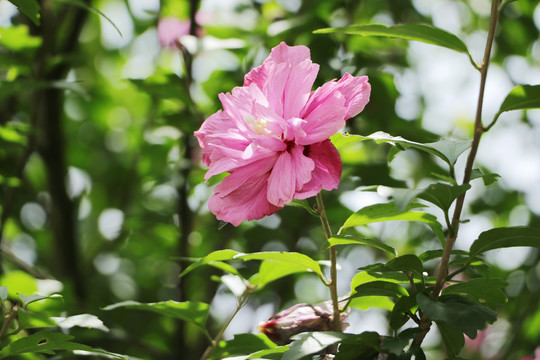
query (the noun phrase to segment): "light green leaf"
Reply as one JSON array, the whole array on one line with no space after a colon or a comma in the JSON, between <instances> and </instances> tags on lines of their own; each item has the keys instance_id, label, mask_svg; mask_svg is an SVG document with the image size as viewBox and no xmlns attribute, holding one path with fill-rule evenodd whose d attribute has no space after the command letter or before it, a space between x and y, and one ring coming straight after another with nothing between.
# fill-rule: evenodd
<instances>
[{"instance_id":1,"label":"light green leaf","mask_svg":"<svg viewBox=\"0 0 540 360\"><path fill-rule=\"evenodd\" d=\"M540 108L540 85L520 85L512 89L503 102L498 112L495 116L495 121L503 112L515 110L533 109Z\"/></svg>"},{"instance_id":2,"label":"light green leaf","mask_svg":"<svg viewBox=\"0 0 540 360\"><path fill-rule=\"evenodd\" d=\"M196 325L205 331L205 326L209 312L209 305L201 302L192 302L188 301L184 302L177 302L172 300L153 303L142 303L130 300L108 305L102 309L107 311L121 308L136 309L154 312L165 316L190 322Z\"/></svg>"},{"instance_id":3,"label":"light green leaf","mask_svg":"<svg viewBox=\"0 0 540 360\"><path fill-rule=\"evenodd\" d=\"M322 276L322 272L319 263L307 256L306 255L294 252L257 252L259 253L241 254L234 256L234 259L249 260L267 260L276 262L281 263L285 263L297 265L302 266L307 270L308 269L314 272L320 276Z\"/></svg>"},{"instance_id":4,"label":"light green leaf","mask_svg":"<svg viewBox=\"0 0 540 360\"><path fill-rule=\"evenodd\" d=\"M356 308L362 310L366 310L373 307L378 308L385 309L391 312L395 305L394 302L385 296L363 296L361 297L356 297L352 299L349 304L349 307Z\"/></svg>"},{"instance_id":5,"label":"light green leaf","mask_svg":"<svg viewBox=\"0 0 540 360\"><path fill-rule=\"evenodd\" d=\"M36 26L40 26L40 7L39 3L35 0L8 0L13 4L19 9L19 11L29 18Z\"/></svg>"},{"instance_id":6,"label":"light green leaf","mask_svg":"<svg viewBox=\"0 0 540 360\"><path fill-rule=\"evenodd\" d=\"M37 333L27 336L18 339L4 347L0 352L0 359L11 357L27 353L37 353L50 355L54 355L56 351L61 350L74 351L78 350L87 351L92 351L97 352L111 356L116 359L127 359L123 356L100 350L96 350L86 345L76 343L69 341L74 338L73 336L52 332L49 330L44 330Z\"/></svg>"},{"instance_id":7,"label":"light green leaf","mask_svg":"<svg viewBox=\"0 0 540 360\"><path fill-rule=\"evenodd\" d=\"M371 24L369 25L356 25L345 27L320 29L313 32L317 34L338 33L343 33L355 35L370 36L378 36L389 37L422 42L447 48L467 55L475 68L478 68L471 56L466 46L457 36L442 29L430 25L420 24L401 24L392 26L388 26L377 24Z\"/></svg>"},{"instance_id":8,"label":"light green leaf","mask_svg":"<svg viewBox=\"0 0 540 360\"><path fill-rule=\"evenodd\" d=\"M265 359L278 360L282 359L282 354L289 350L289 346L280 346L270 349L261 350L251 354L246 358L248 359Z\"/></svg>"},{"instance_id":9,"label":"light green leaf","mask_svg":"<svg viewBox=\"0 0 540 360\"><path fill-rule=\"evenodd\" d=\"M358 236L352 235L336 235L328 239L328 245L326 248L337 245L364 245L376 248L386 252L391 255L396 256L397 254L396 250L392 247L376 239L364 238Z\"/></svg>"},{"instance_id":10,"label":"light green leaf","mask_svg":"<svg viewBox=\"0 0 540 360\"><path fill-rule=\"evenodd\" d=\"M271 282L286 276L297 273L302 272L306 272L307 270L306 266L302 264L290 263L283 263L276 267L276 261L266 260L261 262L261 264L258 272L251 277L249 281L253 285L259 288L262 288Z\"/></svg>"},{"instance_id":11,"label":"light green leaf","mask_svg":"<svg viewBox=\"0 0 540 360\"><path fill-rule=\"evenodd\" d=\"M268 339L266 335L258 334L236 334L232 340L224 341L220 341L218 345L211 354L211 358L220 359L236 355L252 354L264 350L272 349L278 346ZM249 355L245 357L248 358Z\"/></svg>"},{"instance_id":12,"label":"light green leaf","mask_svg":"<svg viewBox=\"0 0 540 360\"><path fill-rule=\"evenodd\" d=\"M210 263L219 261L230 260L240 253L236 251L228 249L218 250L211 253L204 257L199 259L194 263L187 267L180 275L180 277L185 276L186 274L199 267Z\"/></svg>"},{"instance_id":13,"label":"light green leaf","mask_svg":"<svg viewBox=\"0 0 540 360\"><path fill-rule=\"evenodd\" d=\"M472 299L492 308L497 305L506 303L508 299L502 289L508 285L505 281L498 279L487 279L480 278L476 279L472 279L466 282L455 284L445 288L442 292L442 295L447 295L454 294L461 295L465 294L471 297Z\"/></svg>"},{"instance_id":14,"label":"light green leaf","mask_svg":"<svg viewBox=\"0 0 540 360\"><path fill-rule=\"evenodd\" d=\"M80 314L76 315L67 317L50 317L60 328L65 329L70 329L74 327L91 328L98 329L108 333L109 330L97 316L90 314Z\"/></svg>"},{"instance_id":15,"label":"light green leaf","mask_svg":"<svg viewBox=\"0 0 540 360\"><path fill-rule=\"evenodd\" d=\"M436 217L428 213L409 210L424 205L416 204L409 204L405 210L400 210L395 203L391 203L377 204L363 208L358 211L347 219L341 229L378 222L389 221L407 221L422 222L426 224L432 229L442 243L444 240L444 235L442 225L438 222Z\"/></svg>"},{"instance_id":16,"label":"light green leaf","mask_svg":"<svg viewBox=\"0 0 540 360\"><path fill-rule=\"evenodd\" d=\"M302 208L312 215L317 216L319 216L319 214L313 210L313 209L310 205L307 200L305 200L293 199L293 201L285 205L289 206Z\"/></svg>"},{"instance_id":17,"label":"light green leaf","mask_svg":"<svg viewBox=\"0 0 540 360\"><path fill-rule=\"evenodd\" d=\"M23 25L14 25L16 26L4 27L0 27L0 46L4 47L7 49L15 52L27 49L34 49L40 46L42 41L40 37L32 36L29 34L29 30L27 26Z\"/></svg>"},{"instance_id":18,"label":"light green leaf","mask_svg":"<svg viewBox=\"0 0 540 360\"><path fill-rule=\"evenodd\" d=\"M284 353L282 360L298 360L308 355L315 354L323 350L329 346L340 342L355 335L351 334L347 334L339 332L321 331L319 332L307 332L298 334L292 337L293 340L288 351Z\"/></svg>"},{"instance_id":19,"label":"light green leaf","mask_svg":"<svg viewBox=\"0 0 540 360\"><path fill-rule=\"evenodd\" d=\"M526 227L503 227L501 228L495 228L484 232L479 235L478 239L473 242L470 248L470 257L473 258L486 251L500 248L526 246L540 248L540 228Z\"/></svg>"},{"instance_id":20,"label":"light green leaf","mask_svg":"<svg viewBox=\"0 0 540 360\"><path fill-rule=\"evenodd\" d=\"M27 296L18 293L18 295L21 299L24 306L25 307L34 302L35 302L48 299L62 299L62 295L58 294L53 294L48 296L44 296L37 294Z\"/></svg>"},{"instance_id":21,"label":"light green leaf","mask_svg":"<svg viewBox=\"0 0 540 360\"><path fill-rule=\"evenodd\" d=\"M471 338L475 338L478 330L484 329L487 323L493 323L497 318L496 313L490 309L464 297L453 295L449 295L439 299L439 301L435 301L425 294L419 293L416 298L419 306L427 317L436 322L443 322L463 332Z\"/></svg>"}]
</instances>

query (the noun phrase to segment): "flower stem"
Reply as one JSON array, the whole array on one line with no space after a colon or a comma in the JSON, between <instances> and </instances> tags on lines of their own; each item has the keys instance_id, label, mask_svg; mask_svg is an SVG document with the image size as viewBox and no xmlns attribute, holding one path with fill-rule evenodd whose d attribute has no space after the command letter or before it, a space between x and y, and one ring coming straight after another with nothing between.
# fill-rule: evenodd
<instances>
[{"instance_id":1,"label":"flower stem","mask_svg":"<svg viewBox=\"0 0 540 360\"><path fill-rule=\"evenodd\" d=\"M330 273L330 280L327 285L328 285L330 292L333 310L333 331L341 331L340 312L338 303L337 282L337 253L336 246L331 246L329 249L330 260L331 264ZM316 195L317 205L317 209L327 240L332 237L332 233L325 210L324 203L320 192Z\"/></svg>"},{"instance_id":2,"label":"flower stem","mask_svg":"<svg viewBox=\"0 0 540 360\"><path fill-rule=\"evenodd\" d=\"M464 172L462 185L469 184L474 163L482 134L486 131L482 123L482 112L487 74L495 33L496 26L498 21L498 0L492 0L491 16L489 30L483 60L480 66L480 73L481 73L479 94L478 98L474 128L474 134L470 152L468 156ZM450 256L458 234L458 230L466 193L462 193L457 199L452 219L451 225L449 229L441 261L437 275L436 283L432 293L432 299L437 299L447 278ZM432 321L423 315L420 327L422 330L413 341L411 347L420 346L425 336L429 331Z\"/></svg>"}]
</instances>

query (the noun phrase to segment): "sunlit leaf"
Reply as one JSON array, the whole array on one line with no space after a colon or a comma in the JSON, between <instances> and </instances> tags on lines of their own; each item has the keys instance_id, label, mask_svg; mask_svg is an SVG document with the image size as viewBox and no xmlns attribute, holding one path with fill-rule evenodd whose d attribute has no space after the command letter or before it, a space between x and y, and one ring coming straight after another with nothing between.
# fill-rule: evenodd
<instances>
[{"instance_id":1,"label":"sunlit leaf","mask_svg":"<svg viewBox=\"0 0 540 360\"><path fill-rule=\"evenodd\" d=\"M40 6L37 0L8 0L13 4L19 9L19 11L29 18L36 26L40 26Z\"/></svg>"},{"instance_id":2,"label":"sunlit leaf","mask_svg":"<svg viewBox=\"0 0 540 360\"><path fill-rule=\"evenodd\" d=\"M486 251L501 248L525 246L540 248L540 228L526 227L502 227L500 228L495 228L484 232L479 235L478 239L473 242L470 248L470 257L472 258Z\"/></svg>"},{"instance_id":3,"label":"sunlit leaf","mask_svg":"<svg viewBox=\"0 0 540 360\"><path fill-rule=\"evenodd\" d=\"M354 289L354 293L350 297L373 296L379 296L396 297L407 296L408 292L401 286L395 283L386 281L374 281L359 285Z\"/></svg>"},{"instance_id":4,"label":"sunlit leaf","mask_svg":"<svg viewBox=\"0 0 540 360\"><path fill-rule=\"evenodd\" d=\"M40 46L42 41L40 37L33 36L29 34L29 30L27 26L23 25L14 25L9 27L0 27L0 46L12 51L20 51L26 49L34 49Z\"/></svg>"},{"instance_id":5,"label":"sunlit leaf","mask_svg":"<svg viewBox=\"0 0 540 360\"><path fill-rule=\"evenodd\" d=\"M471 338L475 338L478 330L484 329L487 323L493 323L497 318L496 313L490 309L484 306L460 296L450 295L435 301L423 293L419 293L416 298L419 306L427 317L434 321L443 322L461 331Z\"/></svg>"},{"instance_id":6,"label":"sunlit leaf","mask_svg":"<svg viewBox=\"0 0 540 360\"><path fill-rule=\"evenodd\" d=\"M18 295L21 299L24 306L25 307L34 302L35 302L48 299L61 299L62 295L58 294L54 294L47 296L43 296L38 294L30 295L23 295L18 293Z\"/></svg>"},{"instance_id":7,"label":"sunlit leaf","mask_svg":"<svg viewBox=\"0 0 540 360\"><path fill-rule=\"evenodd\" d=\"M273 261L279 263L285 263L298 265L310 270L314 272L319 275L322 275L322 271L318 262L303 254L292 252L257 252L259 253L242 254L236 255L233 259L250 260L266 260Z\"/></svg>"},{"instance_id":8,"label":"sunlit leaf","mask_svg":"<svg viewBox=\"0 0 540 360\"><path fill-rule=\"evenodd\" d=\"M394 307L394 302L385 296L363 296L359 297L352 298L349 304L350 307L355 308L362 310L366 310L373 307L384 309L391 311Z\"/></svg>"},{"instance_id":9,"label":"sunlit leaf","mask_svg":"<svg viewBox=\"0 0 540 360\"><path fill-rule=\"evenodd\" d=\"M520 85L512 89L503 102L498 112L495 116L495 119L499 117L503 112L515 110L534 109L540 108L540 85Z\"/></svg>"},{"instance_id":10,"label":"sunlit leaf","mask_svg":"<svg viewBox=\"0 0 540 360\"><path fill-rule=\"evenodd\" d=\"M438 222L436 217L425 212L413 211L409 211L412 209L423 205L415 204L409 204L406 209L402 210L398 209L397 204L393 203L376 204L371 206L364 207L348 218L342 228L343 229L356 226L364 225L377 222L388 221L407 221L422 222L428 225L434 232L441 241L444 241L444 235L442 225Z\"/></svg>"},{"instance_id":11,"label":"sunlit leaf","mask_svg":"<svg viewBox=\"0 0 540 360\"><path fill-rule=\"evenodd\" d=\"M386 252L391 255L396 256L397 254L396 250L392 247L378 240L369 238L365 238L353 235L336 235L328 239L328 244L327 249L329 246L342 245L364 245L376 248Z\"/></svg>"},{"instance_id":12,"label":"sunlit leaf","mask_svg":"<svg viewBox=\"0 0 540 360\"><path fill-rule=\"evenodd\" d=\"M355 335L338 332L321 331L319 332L309 332L301 333L292 337L293 341L290 345L289 350L283 354L282 360L298 360L308 355L315 354L323 350L330 345L336 344L349 337L353 336Z\"/></svg>"},{"instance_id":13,"label":"sunlit leaf","mask_svg":"<svg viewBox=\"0 0 540 360\"><path fill-rule=\"evenodd\" d=\"M278 266L276 266L276 261L266 260L261 262L261 264L258 272L251 277L249 281L253 285L259 288L263 288L265 286L269 283L276 280L289 275L301 272L305 272L308 270L304 264L290 263L282 263Z\"/></svg>"},{"instance_id":14,"label":"sunlit leaf","mask_svg":"<svg viewBox=\"0 0 540 360\"><path fill-rule=\"evenodd\" d=\"M508 285L505 281L498 279L487 279L479 278L477 279L473 279L446 287L442 292L442 295L456 294L461 295L465 294L471 297L472 299L492 308L497 305L506 303L508 299L502 289Z\"/></svg>"},{"instance_id":15,"label":"sunlit leaf","mask_svg":"<svg viewBox=\"0 0 540 360\"><path fill-rule=\"evenodd\" d=\"M180 275L180 277L184 276L188 273L197 268L203 265L209 264L209 263L233 259L237 255L241 253L233 250L227 249L223 250L218 250L211 253L204 257L199 259L194 263L187 267Z\"/></svg>"},{"instance_id":16,"label":"sunlit leaf","mask_svg":"<svg viewBox=\"0 0 540 360\"><path fill-rule=\"evenodd\" d=\"M269 349L261 350L256 352L249 355L246 359L260 359L281 360L282 358L282 354L289 350L290 346L279 346Z\"/></svg>"},{"instance_id":17,"label":"sunlit leaf","mask_svg":"<svg viewBox=\"0 0 540 360\"><path fill-rule=\"evenodd\" d=\"M471 57L466 46L457 36L442 29L430 25L420 24L401 24L392 26L388 26L377 24L372 24L368 25L354 25L346 27L320 29L313 32L317 34L336 33L343 33L355 35L370 36L376 36L389 37L422 42L447 48L468 55L470 59Z\"/></svg>"},{"instance_id":18,"label":"sunlit leaf","mask_svg":"<svg viewBox=\"0 0 540 360\"><path fill-rule=\"evenodd\" d=\"M65 329L70 329L74 327L91 328L98 329L103 331L108 332L109 330L97 316L90 314L80 314L67 317L50 317L60 328Z\"/></svg>"},{"instance_id":19,"label":"sunlit leaf","mask_svg":"<svg viewBox=\"0 0 540 360\"><path fill-rule=\"evenodd\" d=\"M190 322L204 330L209 311L209 305L205 303L188 301L184 302L177 302L172 300L153 303L143 303L129 300L109 305L102 309L107 311L120 308L135 309L148 311L158 313L165 316Z\"/></svg>"}]
</instances>

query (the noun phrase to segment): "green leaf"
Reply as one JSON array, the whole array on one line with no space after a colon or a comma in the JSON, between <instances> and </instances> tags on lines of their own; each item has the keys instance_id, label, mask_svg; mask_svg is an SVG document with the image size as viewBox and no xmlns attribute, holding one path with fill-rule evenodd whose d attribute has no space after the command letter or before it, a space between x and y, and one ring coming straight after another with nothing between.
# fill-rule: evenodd
<instances>
[{"instance_id":1,"label":"green leaf","mask_svg":"<svg viewBox=\"0 0 540 360\"><path fill-rule=\"evenodd\" d=\"M484 329L487 323L493 323L497 318L495 312L488 308L461 296L451 295L441 298L437 301L432 300L427 294L419 293L416 298L419 306L427 317L434 321L443 322L463 332L471 338L475 338L478 330Z\"/></svg>"},{"instance_id":2,"label":"green leaf","mask_svg":"<svg viewBox=\"0 0 540 360\"><path fill-rule=\"evenodd\" d=\"M9 50L17 52L22 50L29 49L34 49L40 46L42 41L40 37L32 36L29 34L29 30L27 26L23 25L15 25L17 26L4 27L0 27L0 46L4 47Z\"/></svg>"},{"instance_id":3,"label":"green leaf","mask_svg":"<svg viewBox=\"0 0 540 360\"><path fill-rule=\"evenodd\" d=\"M375 332L363 332L363 333L348 337L341 342L338 353L336 355L335 360L346 360L369 359L375 359L379 351L379 345L381 341L381 338L379 334Z\"/></svg>"},{"instance_id":4,"label":"green leaf","mask_svg":"<svg viewBox=\"0 0 540 360\"><path fill-rule=\"evenodd\" d=\"M24 307L28 307L28 305L34 302L35 302L48 299L62 299L62 295L58 294L53 294L48 296L44 296L37 294L27 296L18 293L18 295L21 299L24 306Z\"/></svg>"},{"instance_id":5,"label":"green leaf","mask_svg":"<svg viewBox=\"0 0 540 360\"><path fill-rule=\"evenodd\" d=\"M74 327L90 328L97 329L107 332L110 331L97 316L90 314L81 314L67 317L50 317L60 328L65 329L70 329Z\"/></svg>"},{"instance_id":6,"label":"green leaf","mask_svg":"<svg viewBox=\"0 0 540 360\"><path fill-rule=\"evenodd\" d=\"M29 18L36 26L40 26L40 7L39 3L35 0L8 0L13 4L19 9L19 11Z\"/></svg>"},{"instance_id":7,"label":"green leaf","mask_svg":"<svg viewBox=\"0 0 540 360\"><path fill-rule=\"evenodd\" d=\"M257 252L259 253L242 254L236 255L233 259L250 260L267 260L280 263L292 264L304 267L304 269L313 271L320 276L322 276L322 272L319 263L307 256L303 254L292 252Z\"/></svg>"},{"instance_id":8,"label":"green leaf","mask_svg":"<svg viewBox=\"0 0 540 360\"><path fill-rule=\"evenodd\" d=\"M107 20L115 29L121 37L123 36L121 32L117 26L116 26L112 20L99 10L85 3L84 1L80 0L57 0L55 1L61 2L72 5L77 6L86 10L92 12L101 16Z\"/></svg>"},{"instance_id":9,"label":"green leaf","mask_svg":"<svg viewBox=\"0 0 540 360\"><path fill-rule=\"evenodd\" d=\"M6 286L0 286L0 299L3 301L7 300L8 296L8 287Z\"/></svg>"},{"instance_id":10,"label":"green leaf","mask_svg":"<svg viewBox=\"0 0 540 360\"><path fill-rule=\"evenodd\" d=\"M289 206L302 208L309 212L310 214L318 217L319 215L318 213L314 211L307 200L305 200L293 199L293 201L285 205Z\"/></svg>"},{"instance_id":11,"label":"green leaf","mask_svg":"<svg viewBox=\"0 0 540 360\"><path fill-rule=\"evenodd\" d=\"M268 349L276 348L276 345L266 337L266 335L258 334L260 335L252 334L236 334L232 340L224 341L220 341L218 345L211 354L211 358L221 359L229 356L249 354Z\"/></svg>"},{"instance_id":12,"label":"green leaf","mask_svg":"<svg viewBox=\"0 0 540 360\"><path fill-rule=\"evenodd\" d=\"M466 46L457 36L442 29L430 25L420 24L401 24L392 26L388 26L377 24L371 24L369 25L356 25L345 27L320 29L313 32L317 34L337 33L343 33L355 35L370 36L376 36L389 37L422 42L447 48L467 55L475 68L478 68L471 56Z\"/></svg>"},{"instance_id":13,"label":"green leaf","mask_svg":"<svg viewBox=\"0 0 540 360\"><path fill-rule=\"evenodd\" d=\"M485 174L479 169L473 169L471 175L471 180L473 180L478 178L482 178L483 181L486 186L490 185L496 182L501 176L495 173L491 173Z\"/></svg>"},{"instance_id":14,"label":"green leaf","mask_svg":"<svg viewBox=\"0 0 540 360\"><path fill-rule=\"evenodd\" d=\"M271 282L286 276L297 273L307 271L307 270L304 264L286 263L280 264L280 266L276 266L276 261L266 260L262 262L258 272L251 277L249 281L253 285L259 288L262 288Z\"/></svg>"},{"instance_id":15,"label":"green leaf","mask_svg":"<svg viewBox=\"0 0 540 360\"><path fill-rule=\"evenodd\" d=\"M497 305L506 303L508 299L502 289L508 285L505 281L498 279L487 279L480 278L476 279L472 279L466 282L455 284L445 288L442 292L442 295L456 294L461 295L465 294L469 296L474 300L487 306L492 308Z\"/></svg>"},{"instance_id":16,"label":"green leaf","mask_svg":"<svg viewBox=\"0 0 540 360\"><path fill-rule=\"evenodd\" d=\"M407 290L396 283L384 281L374 281L359 285L354 289L354 293L350 296L353 298L355 297L368 296L379 296L396 297L407 296L408 294Z\"/></svg>"},{"instance_id":17,"label":"green leaf","mask_svg":"<svg viewBox=\"0 0 540 360\"><path fill-rule=\"evenodd\" d=\"M424 205L416 204L411 204L404 210L399 210L396 204L392 202L392 203L377 204L363 208L348 218L342 228L343 229L356 226L385 221L409 221L422 222L428 225L435 233L441 242L444 241L444 235L442 225L438 222L436 217L428 213L409 210Z\"/></svg>"},{"instance_id":18,"label":"green leaf","mask_svg":"<svg viewBox=\"0 0 540 360\"><path fill-rule=\"evenodd\" d=\"M49 330L44 330L37 333L27 336L18 339L4 347L0 352L0 359L28 353L38 353L50 355L54 355L55 351L62 350L74 351L78 350L94 352L97 352L111 356L116 359L125 359L125 357L120 355L111 353L101 350L96 350L86 345L70 342L75 337L68 335L52 332Z\"/></svg>"},{"instance_id":19,"label":"green leaf","mask_svg":"<svg viewBox=\"0 0 540 360\"><path fill-rule=\"evenodd\" d=\"M385 132L379 131L368 136L354 135L347 135L337 134L333 136L334 140L338 145L342 146L354 143L360 141L373 140L377 143L388 143L394 146L399 146L399 150L406 149L412 147L427 152L440 158L452 167L453 167L459 156L472 145L470 141L454 140L444 138L436 142L430 143L420 143L408 140L401 137L394 137Z\"/></svg>"},{"instance_id":20,"label":"green leaf","mask_svg":"<svg viewBox=\"0 0 540 360\"><path fill-rule=\"evenodd\" d=\"M412 272L422 275L423 271L423 267L422 263L419 258L415 255L411 254L407 254L395 258L389 261L386 265L387 268L395 271Z\"/></svg>"},{"instance_id":21,"label":"green leaf","mask_svg":"<svg viewBox=\"0 0 540 360\"><path fill-rule=\"evenodd\" d=\"M503 112L515 110L533 109L540 108L540 85L520 85L512 89L503 102L498 112L495 116L495 121Z\"/></svg>"},{"instance_id":22,"label":"green leaf","mask_svg":"<svg viewBox=\"0 0 540 360\"><path fill-rule=\"evenodd\" d=\"M436 322L438 327L446 349L447 355L451 358L453 358L459 354L465 343L464 335L463 332L452 327L443 322Z\"/></svg>"},{"instance_id":23,"label":"green leaf","mask_svg":"<svg viewBox=\"0 0 540 360\"><path fill-rule=\"evenodd\" d=\"M153 303L141 303L129 300L109 305L102 309L107 311L119 308L138 309L158 313L165 316L190 322L196 325L205 331L205 326L209 312L209 305L201 302L192 302L188 301L184 302L177 302L172 300Z\"/></svg>"},{"instance_id":24,"label":"green leaf","mask_svg":"<svg viewBox=\"0 0 540 360\"><path fill-rule=\"evenodd\" d=\"M466 184L457 186L446 185L448 184L437 183L428 186L424 191L419 194L419 198L420 198L434 204L435 205L440 208L446 213L454 201L456 199L462 194L469 190L471 186L470 184Z\"/></svg>"},{"instance_id":25,"label":"green leaf","mask_svg":"<svg viewBox=\"0 0 540 360\"><path fill-rule=\"evenodd\" d=\"M319 332L307 332L298 334L292 337L293 340L288 351L284 353L282 360L298 360L308 355L315 354L323 350L330 345L336 344L349 337L353 336L355 335L338 332L321 331Z\"/></svg>"},{"instance_id":26,"label":"green leaf","mask_svg":"<svg viewBox=\"0 0 540 360\"><path fill-rule=\"evenodd\" d=\"M381 348L388 351L393 354L400 355L408 344L416 335L420 330L419 328L410 328L406 329L394 337L384 337L382 343Z\"/></svg>"},{"instance_id":27,"label":"green leaf","mask_svg":"<svg viewBox=\"0 0 540 360\"><path fill-rule=\"evenodd\" d=\"M473 258L486 251L496 249L510 247L527 246L540 248L540 228L526 227L503 227L499 228L495 228L484 232L479 235L478 239L473 242L470 248L470 257Z\"/></svg>"},{"instance_id":28,"label":"green leaf","mask_svg":"<svg viewBox=\"0 0 540 360\"><path fill-rule=\"evenodd\" d=\"M409 311L414 312L412 309L418 306L417 305L415 296L402 296L396 302L391 314L390 321L390 326L395 330L397 330L403 326L409 319L409 316L405 314Z\"/></svg>"},{"instance_id":29,"label":"green leaf","mask_svg":"<svg viewBox=\"0 0 540 360\"><path fill-rule=\"evenodd\" d=\"M373 307L378 308L385 309L391 312L395 305L394 302L385 296L364 296L352 298L349 303L349 307L358 309L362 310L366 310Z\"/></svg>"},{"instance_id":30,"label":"green leaf","mask_svg":"<svg viewBox=\"0 0 540 360\"><path fill-rule=\"evenodd\" d=\"M289 350L289 346L279 346L271 349L261 350L256 352L249 355L246 359L262 359L281 360L282 358L282 354Z\"/></svg>"},{"instance_id":31,"label":"green leaf","mask_svg":"<svg viewBox=\"0 0 540 360\"><path fill-rule=\"evenodd\" d=\"M194 263L187 267L180 275L180 277L185 276L186 274L199 267L213 262L226 260L230 260L240 253L236 251L228 249L218 250L211 253L204 257L199 259Z\"/></svg>"},{"instance_id":32,"label":"green leaf","mask_svg":"<svg viewBox=\"0 0 540 360\"><path fill-rule=\"evenodd\" d=\"M328 245L326 248L337 245L365 245L379 249L395 257L397 254L396 250L392 247L380 241L375 239L365 238L353 235L336 235L328 239Z\"/></svg>"},{"instance_id":33,"label":"green leaf","mask_svg":"<svg viewBox=\"0 0 540 360\"><path fill-rule=\"evenodd\" d=\"M429 250L423 253L418 256L420 260L424 263L431 260L438 258L441 258L443 254L443 250L442 249L439 249L435 250ZM468 256L470 252L463 250L452 250L451 254L453 255L457 255Z\"/></svg>"}]
</instances>

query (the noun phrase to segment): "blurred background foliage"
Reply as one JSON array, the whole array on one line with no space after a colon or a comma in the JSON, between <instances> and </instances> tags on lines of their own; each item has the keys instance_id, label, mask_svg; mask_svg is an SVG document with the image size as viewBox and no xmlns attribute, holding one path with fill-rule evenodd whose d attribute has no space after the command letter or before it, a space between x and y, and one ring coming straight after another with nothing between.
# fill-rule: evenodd
<instances>
[{"instance_id":1,"label":"blurred background foliage","mask_svg":"<svg viewBox=\"0 0 540 360\"><path fill-rule=\"evenodd\" d=\"M198 359L208 341L195 327L153 314L127 310L101 311L106 305L125 300L145 302L190 300L211 303L210 333L214 333L236 305L235 297L211 276L222 274L217 269L200 268L180 280L178 276L189 260L226 247L245 252L269 250L297 251L322 260L324 236L318 219L299 208L288 207L263 220L218 229L219 223L206 207L217 178L204 183L199 148L193 135L204 119L221 107L217 95L242 84L244 74L262 62L271 48L283 41L290 45L308 45L314 62L321 64L316 86L345 73L370 76L372 99L362 114L348 123L346 131L364 136L380 130L418 142L432 142L443 136L470 139L479 78L464 55L416 43L372 37L311 34L315 29L356 24L428 23L457 34L480 60L488 27L490 2L486 0L303 0L144 0L40 1L42 15L33 22L7 0L0 0L0 132L1 268L0 285L10 288L10 296L62 292L64 301L50 300L32 305L34 309L51 315L89 313L99 316L110 330L109 334L95 329L71 329L78 342L147 359ZM500 181L487 187L475 182L468 198L467 222L461 230L457 248L466 249L479 233L494 226L540 225L540 112L530 111L505 114L480 146L479 165L503 176ZM499 307L499 320L465 347L469 359L516 359L534 352L540 341L540 270L538 249L502 249L487 255L493 272L508 282L509 304ZM357 187L375 185L421 187L446 174L442 163L414 150L402 152L388 164L388 146L364 141L342 150L344 166L340 190L325 194L330 221L336 231L349 213L385 199L379 193L357 191ZM535 0L519 0L507 6L501 17L488 82L485 122L492 117L507 92L517 83L540 83L540 5ZM252 297L225 334L256 331L257 323L293 303L325 301L330 296L314 275L304 274L280 279ZM438 248L438 241L421 225L393 223L373 226L361 230L395 247L402 254ZM340 295L345 294L357 268L386 258L382 252L356 247L341 247ZM373 330L389 334L385 309L354 310L350 317L351 331ZM160 45L157 28L159 20L170 16L187 23L189 30L180 40L181 48ZM440 337L433 331L424 343L430 359L441 359ZM257 271L257 263L238 264L246 275ZM107 17L88 10L89 5Z\"/></svg>"}]
</instances>

